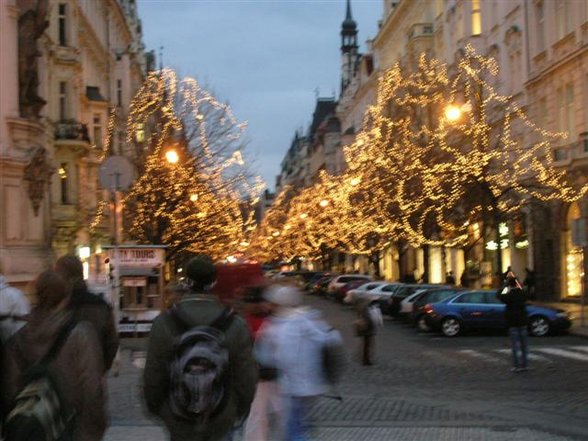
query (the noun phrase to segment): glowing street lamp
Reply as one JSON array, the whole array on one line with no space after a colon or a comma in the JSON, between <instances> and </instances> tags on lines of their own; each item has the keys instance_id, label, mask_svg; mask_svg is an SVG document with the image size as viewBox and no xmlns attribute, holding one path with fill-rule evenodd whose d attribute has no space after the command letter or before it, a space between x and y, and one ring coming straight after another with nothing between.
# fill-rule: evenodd
<instances>
[{"instance_id":1,"label":"glowing street lamp","mask_svg":"<svg viewBox=\"0 0 588 441\"><path fill-rule=\"evenodd\" d=\"M176 150L172 149L166 151L165 155L167 162L171 164L175 164L178 163L179 159L179 156Z\"/></svg>"},{"instance_id":2,"label":"glowing street lamp","mask_svg":"<svg viewBox=\"0 0 588 441\"><path fill-rule=\"evenodd\" d=\"M460 107L456 105L448 105L445 109L445 115L446 119L450 122L454 122L458 121L461 117L462 115L462 111Z\"/></svg>"},{"instance_id":3,"label":"glowing street lamp","mask_svg":"<svg viewBox=\"0 0 588 441\"><path fill-rule=\"evenodd\" d=\"M319 204L322 208L323 206L323 208L328 206L329 205L329 201L325 199L324 199L319 202Z\"/></svg>"}]
</instances>

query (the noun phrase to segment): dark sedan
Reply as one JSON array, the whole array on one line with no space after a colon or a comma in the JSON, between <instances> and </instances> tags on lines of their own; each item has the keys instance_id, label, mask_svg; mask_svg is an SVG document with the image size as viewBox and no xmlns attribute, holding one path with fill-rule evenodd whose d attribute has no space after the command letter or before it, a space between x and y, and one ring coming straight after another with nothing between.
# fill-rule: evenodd
<instances>
[{"instance_id":1,"label":"dark sedan","mask_svg":"<svg viewBox=\"0 0 588 441\"><path fill-rule=\"evenodd\" d=\"M507 329L504 314L505 305L498 298L495 291L486 290L462 292L437 303L430 303L425 306L426 318L426 324L433 329L441 332L448 337L455 337L465 330L490 329ZM529 323L529 333L534 336L544 336L550 333L569 329L571 322L569 314L562 310L529 304L527 308Z\"/></svg>"}]
</instances>

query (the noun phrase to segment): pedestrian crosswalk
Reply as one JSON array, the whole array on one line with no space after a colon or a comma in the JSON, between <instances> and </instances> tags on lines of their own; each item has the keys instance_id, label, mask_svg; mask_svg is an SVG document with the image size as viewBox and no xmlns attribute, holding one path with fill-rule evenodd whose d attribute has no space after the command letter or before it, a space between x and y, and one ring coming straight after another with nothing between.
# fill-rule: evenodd
<instances>
[{"instance_id":1,"label":"pedestrian crosswalk","mask_svg":"<svg viewBox=\"0 0 588 441\"><path fill-rule=\"evenodd\" d=\"M582 362L588 362L588 345L571 345L559 347L530 347L528 357L530 361L538 362L547 364L551 364L567 360L572 360ZM505 357L509 357L511 353L511 349L507 348L499 349L461 349L457 351L462 357L471 358L487 363L504 363Z\"/></svg>"}]
</instances>

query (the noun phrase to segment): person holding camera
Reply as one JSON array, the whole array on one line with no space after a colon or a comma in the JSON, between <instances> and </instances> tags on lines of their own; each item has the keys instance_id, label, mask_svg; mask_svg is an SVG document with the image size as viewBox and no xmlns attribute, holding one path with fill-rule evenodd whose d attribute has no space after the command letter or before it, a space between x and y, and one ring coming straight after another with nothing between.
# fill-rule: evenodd
<instances>
[{"instance_id":1,"label":"person holding camera","mask_svg":"<svg viewBox=\"0 0 588 441\"><path fill-rule=\"evenodd\" d=\"M528 371L528 340L527 329L528 323L526 303L526 295L513 272L509 271L506 276L505 283L503 287L498 294L499 299L505 304L505 317L509 332L513 361L513 366L510 371L517 372Z\"/></svg>"}]
</instances>

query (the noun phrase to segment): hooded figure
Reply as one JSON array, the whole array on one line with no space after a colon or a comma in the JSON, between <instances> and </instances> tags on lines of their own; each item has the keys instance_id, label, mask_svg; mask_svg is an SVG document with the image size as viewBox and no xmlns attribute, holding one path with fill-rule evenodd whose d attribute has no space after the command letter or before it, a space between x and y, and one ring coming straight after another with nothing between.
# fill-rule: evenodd
<instances>
[{"instance_id":1,"label":"hooded figure","mask_svg":"<svg viewBox=\"0 0 588 441\"><path fill-rule=\"evenodd\" d=\"M66 410L75 414L73 426L68 428L74 441L97 441L102 439L106 426L105 400L102 377L103 373L103 356L95 329L89 322L77 322L49 367ZM2 368L2 392L0 396L3 409L6 413L11 408L13 401L24 385L23 373L31 366L43 358L51 347L60 331L71 322L73 313L67 309L71 290L67 281L56 272L49 270L42 273L36 281L35 289L39 304L32 310L28 323L9 340L5 352L5 357ZM26 439L39 439L31 433Z\"/></svg>"},{"instance_id":2,"label":"hooded figure","mask_svg":"<svg viewBox=\"0 0 588 441\"><path fill-rule=\"evenodd\" d=\"M254 397L257 378L257 366L252 354L252 339L246 323L241 317L234 317L224 333L224 341L229 353L229 373L227 396L221 408L208 418L204 424L198 424L176 417L170 406L170 361L173 357L174 344L182 333L172 315L166 312L161 314L155 319L150 333L147 356L143 379L143 388L148 411L162 420L169 432L172 441L216 441L230 437L233 426L241 422L247 417ZM176 305L192 327L207 326L220 316L224 308L215 295L210 292L216 281L216 269L212 261L206 256L197 256L188 261L184 272L189 280L190 289Z\"/></svg>"},{"instance_id":3,"label":"hooded figure","mask_svg":"<svg viewBox=\"0 0 588 441\"><path fill-rule=\"evenodd\" d=\"M86 321L92 324L96 329L101 345L104 358L104 367L105 371L110 369L117 352L119 343L118 333L114 322L114 318L112 310L106 302L96 295L89 292L86 284L83 278L83 268L82 263L78 257L73 255L66 255L58 259L55 265L55 270L63 276L72 286L72 293L71 297L70 308L78 321Z\"/></svg>"}]
</instances>

